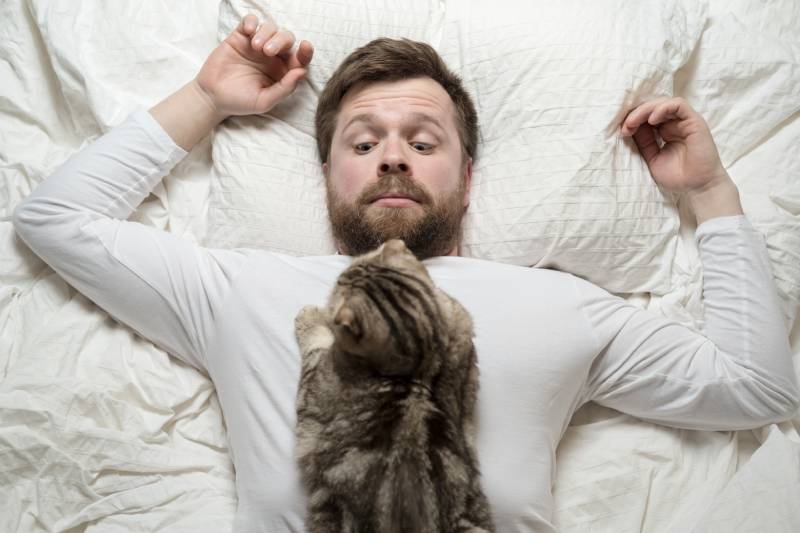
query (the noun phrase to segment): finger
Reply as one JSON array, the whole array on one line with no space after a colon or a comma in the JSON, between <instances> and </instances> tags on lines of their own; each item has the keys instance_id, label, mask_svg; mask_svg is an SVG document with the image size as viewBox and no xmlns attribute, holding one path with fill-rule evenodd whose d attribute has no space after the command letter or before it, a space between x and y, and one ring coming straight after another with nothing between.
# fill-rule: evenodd
<instances>
[{"instance_id":1,"label":"finger","mask_svg":"<svg viewBox=\"0 0 800 533\"><path fill-rule=\"evenodd\" d=\"M303 68L310 64L314 53L314 47L309 41L303 40L298 45L294 54L289 57L288 66L291 68Z\"/></svg>"},{"instance_id":2,"label":"finger","mask_svg":"<svg viewBox=\"0 0 800 533\"><path fill-rule=\"evenodd\" d=\"M307 73L305 69L292 69L285 74L279 81L260 91L258 101L258 112L262 113L267 111L283 99L289 96L296 88L300 81L304 78Z\"/></svg>"},{"instance_id":3,"label":"finger","mask_svg":"<svg viewBox=\"0 0 800 533\"><path fill-rule=\"evenodd\" d=\"M657 156L660 151L654 127L647 124L638 129L633 136L633 138L638 148L640 153L647 163L649 165L653 159Z\"/></svg>"},{"instance_id":4,"label":"finger","mask_svg":"<svg viewBox=\"0 0 800 533\"><path fill-rule=\"evenodd\" d=\"M679 98L674 98L665 101L657 105L653 110L648 119L648 123L652 125L657 125L669 120L682 120L690 117L688 106L685 101Z\"/></svg>"},{"instance_id":5,"label":"finger","mask_svg":"<svg viewBox=\"0 0 800 533\"><path fill-rule=\"evenodd\" d=\"M621 135L626 136L633 135L641 124L645 123L654 108L667 99L666 97L662 97L641 104L629 112L629 113L623 121L621 131Z\"/></svg>"},{"instance_id":6,"label":"finger","mask_svg":"<svg viewBox=\"0 0 800 533\"><path fill-rule=\"evenodd\" d=\"M682 129L680 121L675 120L671 120L660 124L657 128L658 135L666 142L671 142L677 140L685 139L685 133Z\"/></svg>"},{"instance_id":7,"label":"finger","mask_svg":"<svg viewBox=\"0 0 800 533\"><path fill-rule=\"evenodd\" d=\"M260 24L255 32L251 41L251 45L254 50L261 51L264 45L277 31L277 26L273 20L268 17Z\"/></svg>"},{"instance_id":8,"label":"finger","mask_svg":"<svg viewBox=\"0 0 800 533\"><path fill-rule=\"evenodd\" d=\"M278 30L264 45L263 50L266 56L275 56L290 51L295 41L293 33L287 30Z\"/></svg>"},{"instance_id":9,"label":"finger","mask_svg":"<svg viewBox=\"0 0 800 533\"><path fill-rule=\"evenodd\" d=\"M258 25L258 19L254 14L249 14L243 17L238 28L236 28L249 37L256 29Z\"/></svg>"}]
</instances>

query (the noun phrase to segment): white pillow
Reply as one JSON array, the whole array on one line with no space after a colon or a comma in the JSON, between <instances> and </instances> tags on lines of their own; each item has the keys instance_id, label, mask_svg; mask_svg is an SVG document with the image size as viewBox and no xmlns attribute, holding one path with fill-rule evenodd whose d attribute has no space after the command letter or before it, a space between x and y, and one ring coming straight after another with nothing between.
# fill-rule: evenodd
<instances>
[{"instance_id":1,"label":"white pillow","mask_svg":"<svg viewBox=\"0 0 800 533\"><path fill-rule=\"evenodd\" d=\"M212 145L216 176L211 189L207 247L260 247L292 254L333 254L325 204L324 183L315 149L313 122L317 96L336 66L355 48L379 36L406 37L430 43L462 77L477 106L481 130L470 208L466 217L462 254L521 265L547 266L573 272L615 292L670 291L670 267L677 243L678 215L671 198L656 187L632 142L620 140L617 126L630 108L655 96L672 94L674 72L688 60L706 20L704 2L625 1L503 2L413 0L399 5L387 0L353 4L344 0L277 0L269 2L223 0L220 10L220 39L227 35L246 13L270 13L281 26L314 43L316 50L309 77L292 98L265 116L229 119L217 132Z\"/></svg>"}]
</instances>

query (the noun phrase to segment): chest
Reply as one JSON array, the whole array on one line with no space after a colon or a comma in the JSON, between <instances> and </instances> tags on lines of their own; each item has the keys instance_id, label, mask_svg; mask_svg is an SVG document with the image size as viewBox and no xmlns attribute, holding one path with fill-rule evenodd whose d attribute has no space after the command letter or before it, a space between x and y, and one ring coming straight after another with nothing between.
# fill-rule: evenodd
<instances>
[{"instance_id":1,"label":"chest","mask_svg":"<svg viewBox=\"0 0 800 533\"><path fill-rule=\"evenodd\" d=\"M579 326L580 310L566 299L555 301L550 295L557 293L536 286L522 287L517 284L443 279L436 283L465 306L473 319L479 371L479 387L476 408L476 448L487 498L500 516L545 516L558 440L570 417L596 351L591 334ZM324 305L336 273L328 280L324 278L278 283L249 280L245 290L239 290L226 302L224 316L219 317L217 331L208 349L209 370L218 392L229 434L230 449L237 471L237 483L240 500L260 500L259 509L265 509L264 498L272 500L285 520L300 520L305 505L297 476L295 458L296 395L300 369L300 355L294 335L293 318L305 304Z\"/></svg>"},{"instance_id":2,"label":"chest","mask_svg":"<svg viewBox=\"0 0 800 533\"><path fill-rule=\"evenodd\" d=\"M492 425L527 420L542 425L553 431L560 431L576 407L575 401L595 355L594 339L580 318L582 311L559 291L542 285L473 280L467 281L441 279L436 284L463 304L472 317L479 372L478 415ZM294 420L294 408L300 371L300 357L294 333L294 316L307 304L325 305L334 277L330 278L306 279L301 283L252 280L247 290L240 290L228 300L224 316L219 317L217 333L208 353L210 371L223 400L229 403L257 403L277 412L286 423Z\"/></svg>"}]
</instances>

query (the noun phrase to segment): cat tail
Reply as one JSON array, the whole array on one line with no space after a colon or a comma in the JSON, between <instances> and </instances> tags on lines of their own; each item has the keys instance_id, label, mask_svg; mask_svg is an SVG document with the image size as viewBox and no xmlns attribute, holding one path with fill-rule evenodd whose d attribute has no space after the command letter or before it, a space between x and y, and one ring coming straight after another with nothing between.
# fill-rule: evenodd
<instances>
[{"instance_id":1,"label":"cat tail","mask_svg":"<svg viewBox=\"0 0 800 533\"><path fill-rule=\"evenodd\" d=\"M420 475L425 468L414 461L405 459L401 461L392 479L393 489L389 492L394 495L394 501L389 502L391 509L387 517L390 523L382 531L394 533L414 533L439 531L437 509L434 501L436 497L429 480Z\"/></svg>"}]
</instances>

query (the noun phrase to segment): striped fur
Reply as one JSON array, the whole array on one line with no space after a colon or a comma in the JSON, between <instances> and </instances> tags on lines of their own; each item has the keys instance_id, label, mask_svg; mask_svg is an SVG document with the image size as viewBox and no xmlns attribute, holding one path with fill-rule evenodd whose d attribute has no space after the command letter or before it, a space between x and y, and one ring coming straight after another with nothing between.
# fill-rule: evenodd
<instances>
[{"instance_id":1,"label":"striped fur","mask_svg":"<svg viewBox=\"0 0 800 533\"><path fill-rule=\"evenodd\" d=\"M434 286L423 265L396 239L355 260L338 280L327 309L306 306L295 319L296 333L302 356L302 368L297 400L296 456L308 498L307 530L312 533L438 533L492 531L489 505L481 490L474 444L474 411L478 382L478 374L471 319L463 307Z\"/></svg>"}]
</instances>

